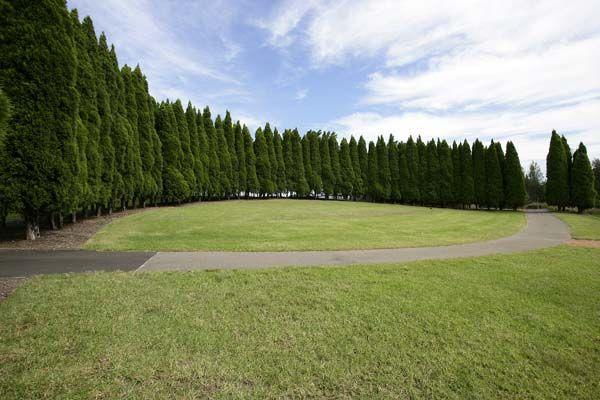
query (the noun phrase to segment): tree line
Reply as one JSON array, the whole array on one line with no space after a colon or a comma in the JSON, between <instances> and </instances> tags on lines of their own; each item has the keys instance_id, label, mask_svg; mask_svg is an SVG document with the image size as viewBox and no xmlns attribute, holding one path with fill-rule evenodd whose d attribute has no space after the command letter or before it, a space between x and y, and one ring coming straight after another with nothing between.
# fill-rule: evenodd
<instances>
[{"instance_id":1,"label":"tree line","mask_svg":"<svg viewBox=\"0 0 600 400\"><path fill-rule=\"evenodd\" d=\"M301 136L296 128L279 131L268 124L251 133L247 126L233 120L229 112L213 117L209 108L198 109L190 103L184 106L180 100L158 102L149 94L147 80L139 67L119 66L114 46L109 46L104 32L97 36L90 16L80 20L76 10L69 11L62 0L8 2L0 0L0 88L0 147L0 221L4 222L9 211L19 213L26 221L28 239L36 239L41 221L54 228L60 228L66 215L74 222L80 216L97 215L131 207L246 197L338 198L446 207L515 208L524 205L526 197L524 176L516 149L512 142L507 143L505 152L499 142L448 143L444 140L423 141L420 137L398 142L392 135L367 143L363 137L338 138L334 132L310 131ZM573 175L572 184L580 185Z\"/></svg>"}]
</instances>

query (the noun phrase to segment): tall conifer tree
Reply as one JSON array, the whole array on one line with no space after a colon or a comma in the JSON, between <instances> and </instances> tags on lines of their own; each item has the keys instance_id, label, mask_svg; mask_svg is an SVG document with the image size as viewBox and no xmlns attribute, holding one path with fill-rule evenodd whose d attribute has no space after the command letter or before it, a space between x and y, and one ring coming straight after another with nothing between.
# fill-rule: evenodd
<instances>
[{"instance_id":1,"label":"tall conifer tree","mask_svg":"<svg viewBox=\"0 0 600 400\"><path fill-rule=\"evenodd\" d=\"M514 210L525 205L526 195L524 177L522 168L518 154L513 143L509 141L507 144L505 166L505 204Z\"/></svg>"},{"instance_id":2,"label":"tall conifer tree","mask_svg":"<svg viewBox=\"0 0 600 400\"><path fill-rule=\"evenodd\" d=\"M397 143L392 135L390 134L387 145L388 147L388 152L391 188L390 193L390 200L393 202L400 202L401 198L400 177L399 165L398 156L398 147Z\"/></svg>"},{"instance_id":3,"label":"tall conifer tree","mask_svg":"<svg viewBox=\"0 0 600 400\"><path fill-rule=\"evenodd\" d=\"M350 148L347 139L343 138L340 145L340 179L339 186L340 192L344 198L348 198L352 195L353 191L354 174L352 166L352 162L350 154Z\"/></svg>"},{"instance_id":4,"label":"tall conifer tree","mask_svg":"<svg viewBox=\"0 0 600 400\"><path fill-rule=\"evenodd\" d=\"M353 186L353 199L355 200L364 196L364 183L362 177L362 173L357 141L355 139L352 135L349 144L349 148L352 165L354 179L352 184Z\"/></svg>"},{"instance_id":5,"label":"tall conifer tree","mask_svg":"<svg viewBox=\"0 0 600 400\"><path fill-rule=\"evenodd\" d=\"M474 196L475 203L478 208L486 203L487 196L486 191L487 190L486 185L485 158L485 147L477 138L473 145L473 150L472 154L473 162Z\"/></svg>"},{"instance_id":6,"label":"tall conifer tree","mask_svg":"<svg viewBox=\"0 0 600 400\"><path fill-rule=\"evenodd\" d=\"M246 172L247 176L246 179L245 196L248 197L252 194L259 193L260 189L260 183L257 176L256 167L256 157L254 151L254 143L252 137L248 128L244 125L242 129L243 134L244 138L244 143L246 166Z\"/></svg>"},{"instance_id":7,"label":"tall conifer tree","mask_svg":"<svg viewBox=\"0 0 600 400\"><path fill-rule=\"evenodd\" d=\"M551 138L549 152L547 156L547 168L546 199L549 205L557 206L560 209L564 209L569 203L569 189L568 164L566 156L566 151L564 148L564 144L560 136L553 130Z\"/></svg>"},{"instance_id":8,"label":"tall conifer tree","mask_svg":"<svg viewBox=\"0 0 600 400\"><path fill-rule=\"evenodd\" d=\"M577 207L579 213L581 213L587 209L592 208L595 204L597 193L594 186L594 176L590 162L587 153L587 149L581 142L573 157L572 176L572 183L573 191L572 193L573 205Z\"/></svg>"},{"instance_id":9,"label":"tall conifer tree","mask_svg":"<svg viewBox=\"0 0 600 400\"><path fill-rule=\"evenodd\" d=\"M497 148L493 141L492 142L486 151L486 191L487 199L486 204L488 208L500 208L503 202L503 184L501 167L498 159Z\"/></svg>"}]
</instances>

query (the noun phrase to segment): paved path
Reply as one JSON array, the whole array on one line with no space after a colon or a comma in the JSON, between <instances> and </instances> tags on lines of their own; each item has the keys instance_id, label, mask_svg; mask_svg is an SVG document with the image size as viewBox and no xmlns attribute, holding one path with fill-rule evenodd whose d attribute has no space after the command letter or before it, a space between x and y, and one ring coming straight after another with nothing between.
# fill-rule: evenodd
<instances>
[{"instance_id":1,"label":"paved path","mask_svg":"<svg viewBox=\"0 0 600 400\"><path fill-rule=\"evenodd\" d=\"M0 250L0 277L28 276L38 274L95 271L133 270L142 271L207 269L256 268L274 266L295 266L405 262L426 259L438 259L477 256L501 253L512 253L559 245L571 239L568 227L561 221L548 212L527 212L527 226L516 235L491 241L438 247L367 250L291 252L102 252L79 250L39 251L17 250Z\"/></svg>"},{"instance_id":2,"label":"paved path","mask_svg":"<svg viewBox=\"0 0 600 400\"><path fill-rule=\"evenodd\" d=\"M159 252L147 261L139 271L170 270L253 268L276 266L295 266L384 263L405 262L426 259L437 259L479 256L500 253L513 253L559 245L571 239L569 229L561 220L546 212L527 212L527 226L520 232L512 236L490 241L448 246L392 249L336 251L282 252Z\"/></svg>"}]
</instances>

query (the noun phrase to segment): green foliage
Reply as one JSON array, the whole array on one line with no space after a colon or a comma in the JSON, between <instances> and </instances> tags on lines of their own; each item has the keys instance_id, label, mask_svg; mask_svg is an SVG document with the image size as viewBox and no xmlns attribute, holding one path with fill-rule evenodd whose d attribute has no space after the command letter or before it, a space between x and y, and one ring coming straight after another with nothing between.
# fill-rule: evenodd
<instances>
[{"instance_id":1,"label":"green foliage","mask_svg":"<svg viewBox=\"0 0 600 400\"><path fill-rule=\"evenodd\" d=\"M437 151L437 147L435 142L433 139L427 143L425 153L423 156L425 159L425 165L424 181L422 187L421 198L424 203L428 205L437 205L440 200L439 192L440 174L440 166Z\"/></svg>"},{"instance_id":2,"label":"green foliage","mask_svg":"<svg viewBox=\"0 0 600 400\"><path fill-rule=\"evenodd\" d=\"M486 189L486 181L485 158L485 148L482 142L477 139L473 145L472 157L473 159L473 170L474 192L474 198L475 204L479 207L485 204L487 200Z\"/></svg>"},{"instance_id":3,"label":"green foliage","mask_svg":"<svg viewBox=\"0 0 600 400\"><path fill-rule=\"evenodd\" d=\"M256 156L256 172L260 186L260 191L261 195L269 195L273 193L275 189L271 176L271 169L268 145L264 134L260 126L255 133L254 149Z\"/></svg>"},{"instance_id":4,"label":"green foliage","mask_svg":"<svg viewBox=\"0 0 600 400\"><path fill-rule=\"evenodd\" d=\"M344 198L348 198L352 195L353 191L353 184L355 180L354 176L354 172L352 166L352 162L350 154L350 148L347 139L343 138L340 145L340 181L338 185L340 192Z\"/></svg>"},{"instance_id":5,"label":"green foliage","mask_svg":"<svg viewBox=\"0 0 600 400\"><path fill-rule=\"evenodd\" d=\"M503 201L503 186L502 173L497 151L497 147L493 141L487 149L485 158L486 162L486 206L489 208L500 208Z\"/></svg>"},{"instance_id":6,"label":"green foliage","mask_svg":"<svg viewBox=\"0 0 600 400\"><path fill-rule=\"evenodd\" d=\"M273 135L273 147L274 149L277 168L276 169L275 182L276 190L279 194L285 192L287 187L285 161L284 163L283 153L282 138L276 128ZM303 167L303 176L304 174L304 165Z\"/></svg>"},{"instance_id":7,"label":"green foliage","mask_svg":"<svg viewBox=\"0 0 600 400\"><path fill-rule=\"evenodd\" d=\"M247 186L247 173L246 156L245 149L244 134L243 129L239 121L235 125L234 131L235 141L235 148L238 176L239 180L237 186L238 191L237 193L239 197L239 191L245 191Z\"/></svg>"},{"instance_id":8,"label":"green foliage","mask_svg":"<svg viewBox=\"0 0 600 400\"><path fill-rule=\"evenodd\" d=\"M439 178L438 185L439 201L442 206L445 206L452 203L454 198L453 193L453 189L454 185L453 180L453 166L451 150L447 142L444 140L437 143L439 163Z\"/></svg>"},{"instance_id":9,"label":"green foliage","mask_svg":"<svg viewBox=\"0 0 600 400\"><path fill-rule=\"evenodd\" d=\"M403 192L404 199L407 203L414 204L420 202L421 198L420 191L420 178L421 174L420 169L419 154L417 146L411 135L406 144L406 156L408 171L408 179L405 192Z\"/></svg>"},{"instance_id":10,"label":"green foliage","mask_svg":"<svg viewBox=\"0 0 600 400\"><path fill-rule=\"evenodd\" d=\"M291 134L292 152L292 166L293 170L291 171L292 181L294 185L291 190L295 192L297 197L305 197L309 192L309 188L305 176L303 157L303 152L300 135L297 130L294 129Z\"/></svg>"},{"instance_id":11,"label":"green foliage","mask_svg":"<svg viewBox=\"0 0 600 400\"><path fill-rule=\"evenodd\" d=\"M402 199L401 192L400 173L399 169L398 150L398 145L393 136L394 135L390 135L387 144L388 148L387 149L389 162L390 180L390 200L393 202L398 202Z\"/></svg>"},{"instance_id":12,"label":"green foliage","mask_svg":"<svg viewBox=\"0 0 600 400\"><path fill-rule=\"evenodd\" d=\"M568 205L570 200L569 189L569 168L563 141L554 130L551 137L550 146L546 161L546 172L547 176L546 191L546 199L549 205L553 205L562 209Z\"/></svg>"},{"instance_id":13,"label":"green foliage","mask_svg":"<svg viewBox=\"0 0 600 400\"><path fill-rule=\"evenodd\" d=\"M458 202L464 206L470 207L474 200L474 191L473 168L473 163L471 151L469 143L465 140L460 147L460 198Z\"/></svg>"},{"instance_id":14,"label":"green foliage","mask_svg":"<svg viewBox=\"0 0 600 400\"><path fill-rule=\"evenodd\" d=\"M519 157L516 149L513 143L510 140L507 144L504 175L505 177L505 192L504 197L506 205L514 210L525 205L526 195L524 177Z\"/></svg>"},{"instance_id":15,"label":"green foliage","mask_svg":"<svg viewBox=\"0 0 600 400\"><path fill-rule=\"evenodd\" d=\"M597 193L594 186L594 175L592 169L592 167L587 154L587 148L581 143L574 154L572 170L572 185L573 189L572 196L573 205L577 207L580 213L589 208L594 207Z\"/></svg>"},{"instance_id":16,"label":"green foliage","mask_svg":"<svg viewBox=\"0 0 600 400\"><path fill-rule=\"evenodd\" d=\"M363 175L361 167L358 144L354 137L352 135L349 144L349 148L353 173L353 180L352 184L353 188L353 192L352 194L355 199L364 196L365 192L364 186Z\"/></svg>"},{"instance_id":17,"label":"green foliage","mask_svg":"<svg viewBox=\"0 0 600 400\"><path fill-rule=\"evenodd\" d=\"M242 131L244 139L244 149L246 165L246 187L244 188L246 197L247 197L252 193L258 193L260 190L260 183L258 179L256 168L256 158L254 150L254 143L252 137L248 128L244 124Z\"/></svg>"}]
</instances>

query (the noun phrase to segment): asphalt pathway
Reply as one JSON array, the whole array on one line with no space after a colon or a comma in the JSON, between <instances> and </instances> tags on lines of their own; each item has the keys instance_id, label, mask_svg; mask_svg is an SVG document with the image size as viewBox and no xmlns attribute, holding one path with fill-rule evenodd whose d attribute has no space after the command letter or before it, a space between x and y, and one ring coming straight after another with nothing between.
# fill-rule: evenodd
<instances>
[{"instance_id":1,"label":"asphalt pathway","mask_svg":"<svg viewBox=\"0 0 600 400\"><path fill-rule=\"evenodd\" d=\"M95 271L136 271L224 269L259 268L263 267L387 263L404 262L427 259L440 259L514 253L560 245L570 239L569 228L561 221L548 212L527 212L527 226L515 235L495 240L458 245L431 247L365 250L288 252L102 252L79 250L38 251L30 250L0 250L0 277L23 277L40 274L65 273Z\"/></svg>"}]
</instances>

